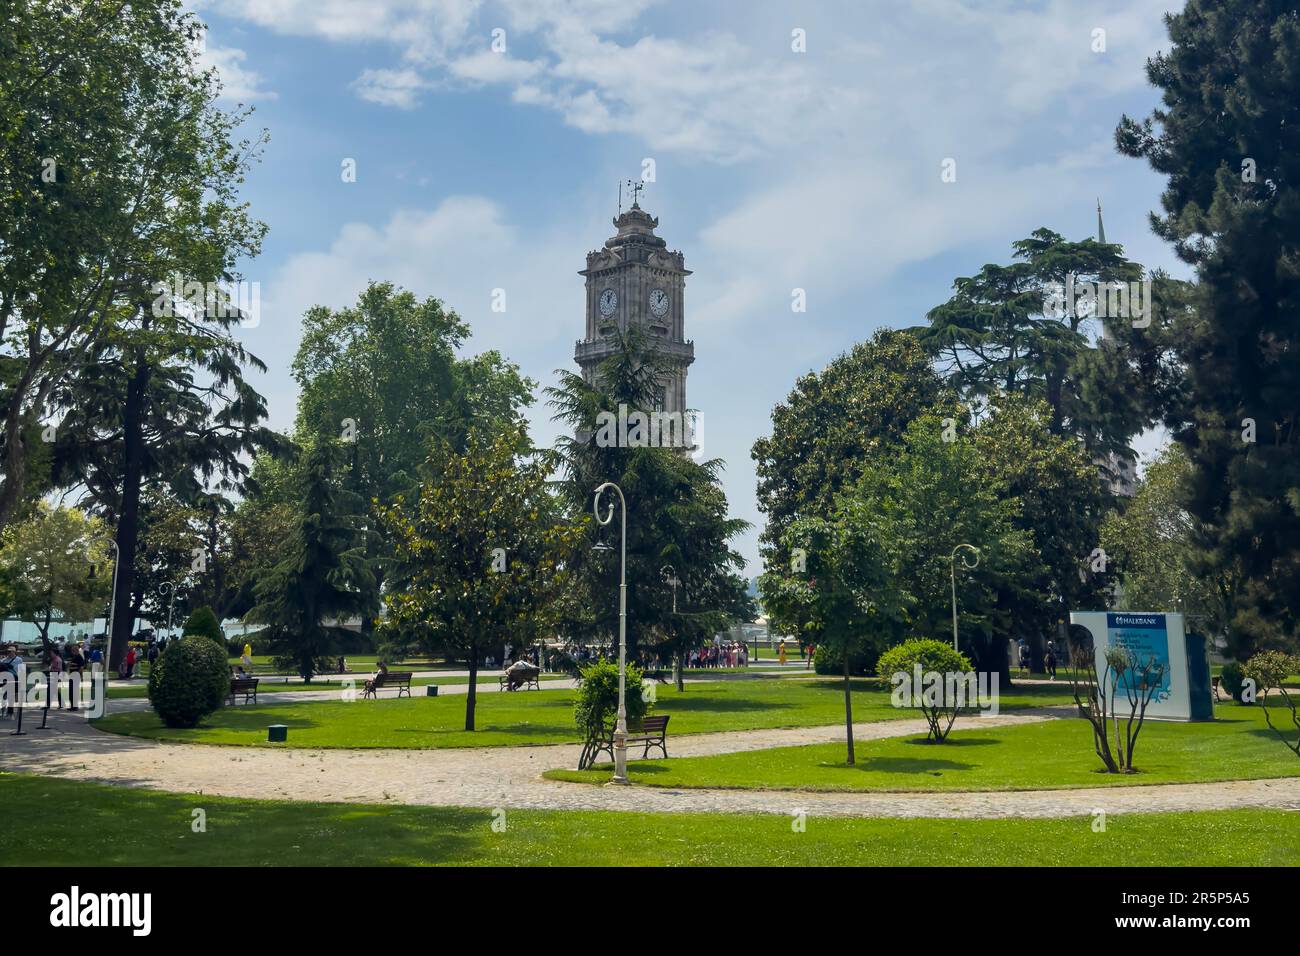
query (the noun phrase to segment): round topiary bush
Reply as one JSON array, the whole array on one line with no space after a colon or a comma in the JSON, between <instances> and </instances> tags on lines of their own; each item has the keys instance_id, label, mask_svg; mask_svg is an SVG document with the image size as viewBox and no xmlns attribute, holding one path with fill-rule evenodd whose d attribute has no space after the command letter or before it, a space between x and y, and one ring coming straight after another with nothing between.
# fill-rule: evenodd
<instances>
[{"instance_id":1,"label":"round topiary bush","mask_svg":"<svg viewBox=\"0 0 1300 956\"><path fill-rule=\"evenodd\" d=\"M892 685L891 700L895 705L921 708L929 727L928 740L941 744L947 737L959 712L966 707L977 703L966 698L964 683L958 684L949 679L972 673L972 666L968 658L945 642L931 639L910 639L881 653L876 665L878 674ZM921 682L920 686L915 685L919 673Z\"/></svg>"},{"instance_id":2,"label":"round topiary bush","mask_svg":"<svg viewBox=\"0 0 1300 956\"><path fill-rule=\"evenodd\" d=\"M1252 703L1242 700L1242 692L1244 684L1244 674L1242 665L1236 662L1230 662L1225 664L1222 670L1220 683L1223 690L1234 700L1240 703Z\"/></svg>"},{"instance_id":3,"label":"round topiary bush","mask_svg":"<svg viewBox=\"0 0 1300 956\"><path fill-rule=\"evenodd\" d=\"M224 634L214 612L207 606L196 609L190 616L183 627L182 636L201 636L215 642L225 655L228 650Z\"/></svg>"},{"instance_id":4,"label":"round topiary bush","mask_svg":"<svg viewBox=\"0 0 1300 956\"><path fill-rule=\"evenodd\" d=\"M185 728L196 726L203 717L219 708L229 692L230 671L224 650L207 637L193 635L170 643L151 669L147 693L155 711L168 727Z\"/></svg>"}]
</instances>

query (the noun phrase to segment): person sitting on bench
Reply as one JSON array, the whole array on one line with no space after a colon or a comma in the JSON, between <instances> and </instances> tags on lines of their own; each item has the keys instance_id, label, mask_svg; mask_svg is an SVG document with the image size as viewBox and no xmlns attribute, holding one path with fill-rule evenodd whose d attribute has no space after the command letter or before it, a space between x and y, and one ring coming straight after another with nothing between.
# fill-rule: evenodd
<instances>
[{"instance_id":1,"label":"person sitting on bench","mask_svg":"<svg viewBox=\"0 0 1300 956\"><path fill-rule=\"evenodd\" d=\"M531 680L535 680L539 670L536 666L520 658L510 665L505 672L508 679L507 689L513 691L526 684Z\"/></svg>"},{"instance_id":2,"label":"person sitting on bench","mask_svg":"<svg viewBox=\"0 0 1300 956\"><path fill-rule=\"evenodd\" d=\"M363 692L367 694L372 693L377 685L388 672L388 665L382 660L377 663L377 667L376 671L369 680L367 680L363 688Z\"/></svg>"}]
</instances>

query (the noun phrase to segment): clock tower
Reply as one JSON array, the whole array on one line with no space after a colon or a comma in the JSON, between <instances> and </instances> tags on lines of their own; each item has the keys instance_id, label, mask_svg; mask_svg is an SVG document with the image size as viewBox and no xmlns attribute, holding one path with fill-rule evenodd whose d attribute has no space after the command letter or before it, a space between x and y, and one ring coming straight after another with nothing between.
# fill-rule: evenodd
<instances>
[{"instance_id":1,"label":"clock tower","mask_svg":"<svg viewBox=\"0 0 1300 956\"><path fill-rule=\"evenodd\" d=\"M630 208L612 221L618 232L599 249L587 254L586 268L578 273L586 278L585 337L576 343L575 360L589 382L600 363L617 349L614 333L635 325L641 328L647 340L667 362L669 370L661 381L655 411L686 412L686 373L694 358L694 343L684 338L684 279L689 275L682 252L667 250L665 241L654 234L658 219L647 214L635 200Z\"/></svg>"}]
</instances>

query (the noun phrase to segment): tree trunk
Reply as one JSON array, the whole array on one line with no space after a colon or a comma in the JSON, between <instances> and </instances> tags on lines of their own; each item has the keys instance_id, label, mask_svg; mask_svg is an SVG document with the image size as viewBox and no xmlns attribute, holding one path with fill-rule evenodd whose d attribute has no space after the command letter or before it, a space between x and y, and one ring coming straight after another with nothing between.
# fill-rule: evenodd
<instances>
[{"instance_id":1,"label":"tree trunk","mask_svg":"<svg viewBox=\"0 0 1300 956\"><path fill-rule=\"evenodd\" d=\"M110 671L115 670L125 653L135 623L131 606L135 580L135 557L139 541L139 511L145 452L143 431L147 390L152 369L142 353L137 353L135 371L128 386L124 412L124 463L121 507L118 512L117 544L118 550L117 585L114 597L116 613L112 633L112 658L106 665Z\"/></svg>"},{"instance_id":2,"label":"tree trunk","mask_svg":"<svg viewBox=\"0 0 1300 956\"><path fill-rule=\"evenodd\" d=\"M851 696L849 651L845 646L843 656L844 684L845 712L846 716L847 762L851 766L855 763Z\"/></svg>"},{"instance_id":3,"label":"tree trunk","mask_svg":"<svg viewBox=\"0 0 1300 956\"><path fill-rule=\"evenodd\" d=\"M27 460L23 431L23 420L20 414L20 396L15 396L6 418L3 468L0 468L3 479L0 483L0 529L4 528L16 510L25 489Z\"/></svg>"},{"instance_id":4,"label":"tree trunk","mask_svg":"<svg viewBox=\"0 0 1300 956\"><path fill-rule=\"evenodd\" d=\"M676 687L679 693L684 691L685 652L679 650L675 657L676 667Z\"/></svg>"},{"instance_id":5,"label":"tree trunk","mask_svg":"<svg viewBox=\"0 0 1300 956\"><path fill-rule=\"evenodd\" d=\"M989 640L977 645L979 652L976 656L975 664L978 670L989 674L998 673L1000 687L1011 687L1010 659L1008 652L1008 638L1004 635L995 634Z\"/></svg>"},{"instance_id":6,"label":"tree trunk","mask_svg":"<svg viewBox=\"0 0 1300 956\"><path fill-rule=\"evenodd\" d=\"M468 685L466 697L465 730L471 732L475 731L476 682L478 666L478 647L476 645L470 648Z\"/></svg>"}]
</instances>

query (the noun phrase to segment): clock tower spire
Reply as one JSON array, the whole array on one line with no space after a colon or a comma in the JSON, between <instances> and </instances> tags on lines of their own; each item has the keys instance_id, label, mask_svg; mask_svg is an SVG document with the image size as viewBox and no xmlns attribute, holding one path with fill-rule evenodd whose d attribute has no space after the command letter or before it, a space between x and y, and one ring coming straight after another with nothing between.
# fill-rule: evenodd
<instances>
[{"instance_id":1,"label":"clock tower spire","mask_svg":"<svg viewBox=\"0 0 1300 956\"><path fill-rule=\"evenodd\" d=\"M575 358L586 380L590 382L598 365L617 350L615 334L636 325L644 332L647 340L667 362L669 370L661 382L655 410L686 412L686 382L688 366L694 361L694 343L684 337L684 280L688 274L681 251L669 251L664 240L654 234L659 221L639 207L639 189L634 188L632 206L612 220L617 232L599 249L588 253L586 267L578 273L586 278L585 336L576 343Z\"/></svg>"}]
</instances>

